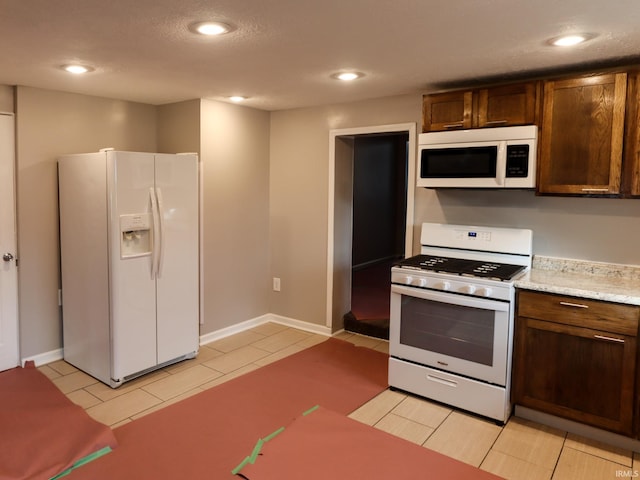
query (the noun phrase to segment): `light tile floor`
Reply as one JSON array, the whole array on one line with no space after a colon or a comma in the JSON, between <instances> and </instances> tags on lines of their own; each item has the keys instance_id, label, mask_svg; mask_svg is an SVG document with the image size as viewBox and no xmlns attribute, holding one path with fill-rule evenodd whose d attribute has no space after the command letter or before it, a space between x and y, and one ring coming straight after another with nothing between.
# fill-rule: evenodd
<instances>
[{"instance_id":1,"label":"light tile floor","mask_svg":"<svg viewBox=\"0 0 640 480\"><path fill-rule=\"evenodd\" d=\"M513 416L503 428L493 422L423 399L396 391L386 390L352 413L349 417L511 480L601 480L637 477L640 470L640 456L631 452L601 444ZM94 418L113 427L118 426L277 360L323 341L326 337L271 323L267 323L235 335L202 346L197 357L143 376L114 390L62 361L39 367L70 399L84 408ZM388 342L345 332L336 336L360 346L388 352Z\"/></svg>"}]
</instances>

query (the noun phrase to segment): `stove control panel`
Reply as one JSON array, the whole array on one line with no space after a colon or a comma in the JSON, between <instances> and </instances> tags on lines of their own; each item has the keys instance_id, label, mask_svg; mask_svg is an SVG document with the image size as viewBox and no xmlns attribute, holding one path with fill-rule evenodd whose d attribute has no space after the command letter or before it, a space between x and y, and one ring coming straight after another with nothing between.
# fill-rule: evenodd
<instances>
[{"instance_id":1,"label":"stove control panel","mask_svg":"<svg viewBox=\"0 0 640 480\"><path fill-rule=\"evenodd\" d=\"M490 299L510 301L513 295L513 285L507 282L499 282L478 278L468 278L461 276L444 274L426 275L409 268L393 267L391 277L391 283L408 287L432 290L446 292L453 294L465 295Z\"/></svg>"},{"instance_id":2,"label":"stove control panel","mask_svg":"<svg viewBox=\"0 0 640 480\"><path fill-rule=\"evenodd\" d=\"M527 229L502 228L498 227L459 225L432 223L422 223L420 244L430 249L457 250L471 250L481 252L491 252L498 255L511 254L532 256L532 231Z\"/></svg>"},{"instance_id":3,"label":"stove control panel","mask_svg":"<svg viewBox=\"0 0 640 480\"><path fill-rule=\"evenodd\" d=\"M458 241L465 242L490 242L492 234L491 231L479 230L465 230L455 229L454 232L454 238Z\"/></svg>"}]
</instances>

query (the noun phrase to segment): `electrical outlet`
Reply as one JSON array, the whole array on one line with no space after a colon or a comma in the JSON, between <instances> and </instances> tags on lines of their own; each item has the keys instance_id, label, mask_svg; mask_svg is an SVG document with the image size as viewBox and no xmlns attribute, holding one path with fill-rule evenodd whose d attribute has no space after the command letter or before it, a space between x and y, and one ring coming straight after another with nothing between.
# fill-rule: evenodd
<instances>
[{"instance_id":1,"label":"electrical outlet","mask_svg":"<svg viewBox=\"0 0 640 480\"><path fill-rule=\"evenodd\" d=\"M273 291L275 291L279 292L281 289L281 283L280 278L276 277L273 277Z\"/></svg>"}]
</instances>

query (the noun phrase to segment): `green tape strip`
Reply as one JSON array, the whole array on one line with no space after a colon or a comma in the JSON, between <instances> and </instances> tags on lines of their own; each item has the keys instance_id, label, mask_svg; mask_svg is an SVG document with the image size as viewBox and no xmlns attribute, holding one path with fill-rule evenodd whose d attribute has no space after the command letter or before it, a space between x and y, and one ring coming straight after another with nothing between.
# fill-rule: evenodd
<instances>
[{"instance_id":1,"label":"green tape strip","mask_svg":"<svg viewBox=\"0 0 640 480\"><path fill-rule=\"evenodd\" d=\"M75 462L72 466L60 473L50 479L51 480L55 480L65 476L69 474L73 470L82 466L112 451L111 447L107 446L82 458Z\"/></svg>"},{"instance_id":2,"label":"green tape strip","mask_svg":"<svg viewBox=\"0 0 640 480\"><path fill-rule=\"evenodd\" d=\"M286 427L281 427L263 439L259 439L256 443L250 456L246 457L231 473L236 476L247 464L254 464L264 444L272 439L284 431ZM302 413L302 415L305 416L311 413L319 408L321 406L317 405Z\"/></svg>"},{"instance_id":3,"label":"green tape strip","mask_svg":"<svg viewBox=\"0 0 640 480\"><path fill-rule=\"evenodd\" d=\"M233 469L231 473L234 475L238 474L249 462L250 461L250 457L247 456L238 466Z\"/></svg>"},{"instance_id":4,"label":"green tape strip","mask_svg":"<svg viewBox=\"0 0 640 480\"><path fill-rule=\"evenodd\" d=\"M272 439L276 436L283 432L285 429L285 427L280 427L280 428L264 438L264 442L267 442Z\"/></svg>"},{"instance_id":5,"label":"green tape strip","mask_svg":"<svg viewBox=\"0 0 640 480\"><path fill-rule=\"evenodd\" d=\"M258 439L250 456L250 464L254 464L256 459L264 444L264 440L262 439Z\"/></svg>"},{"instance_id":6,"label":"green tape strip","mask_svg":"<svg viewBox=\"0 0 640 480\"><path fill-rule=\"evenodd\" d=\"M313 412L319 408L321 406L317 405L313 407L302 413L304 414L301 415L305 416Z\"/></svg>"}]
</instances>

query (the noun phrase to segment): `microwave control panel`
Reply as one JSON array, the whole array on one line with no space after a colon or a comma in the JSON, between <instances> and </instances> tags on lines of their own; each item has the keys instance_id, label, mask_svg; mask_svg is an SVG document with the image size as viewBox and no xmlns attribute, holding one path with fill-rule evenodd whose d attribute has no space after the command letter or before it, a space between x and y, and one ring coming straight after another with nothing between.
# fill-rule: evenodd
<instances>
[{"instance_id":1,"label":"microwave control panel","mask_svg":"<svg viewBox=\"0 0 640 480\"><path fill-rule=\"evenodd\" d=\"M528 162L529 156L529 145L522 144L520 145L507 145L506 162L506 177L519 178L525 178L528 176L529 168Z\"/></svg>"}]
</instances>

